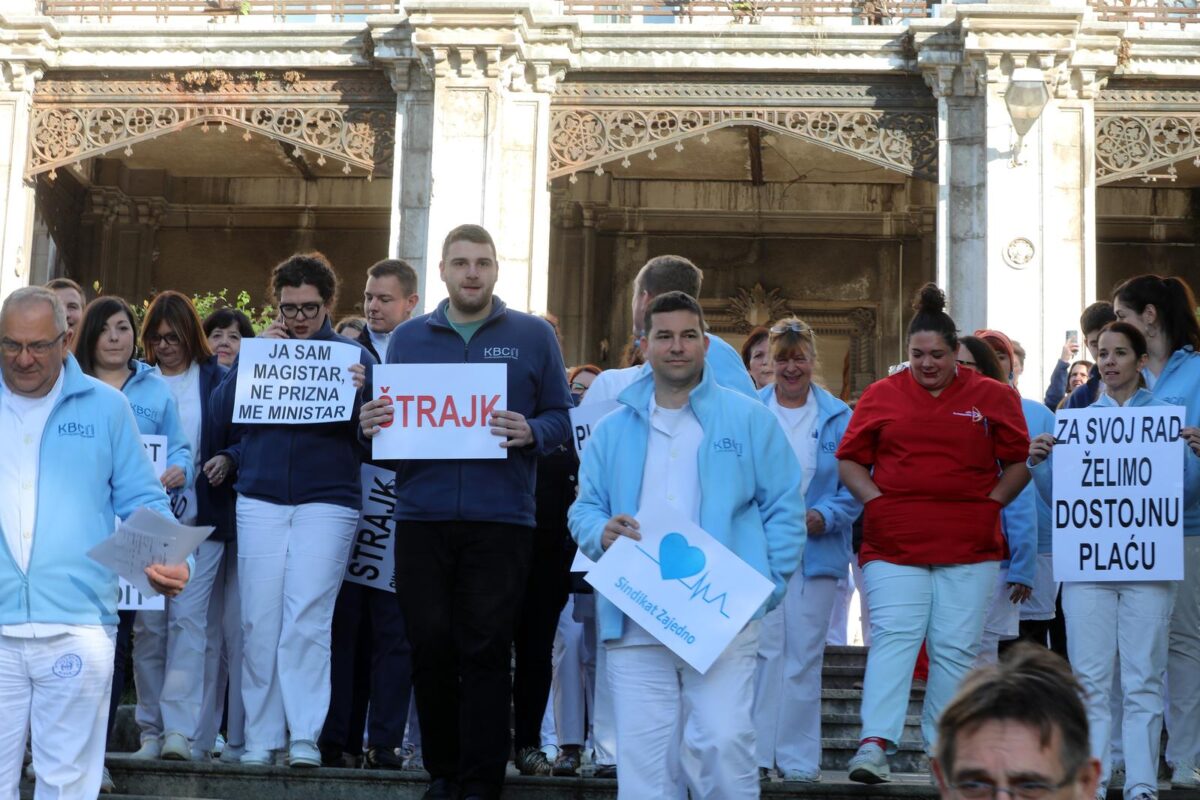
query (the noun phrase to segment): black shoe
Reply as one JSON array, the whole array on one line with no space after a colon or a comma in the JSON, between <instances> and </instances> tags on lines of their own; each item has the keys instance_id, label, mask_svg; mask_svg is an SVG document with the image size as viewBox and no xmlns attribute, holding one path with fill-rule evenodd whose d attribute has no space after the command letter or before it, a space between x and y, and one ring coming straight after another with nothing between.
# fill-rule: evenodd
<instances>
[{"instance_id":1,"label":"black shoe","mask_svg":"<svg viewBox=\"0 0 1200 800\"><path fill-rule=\"evenodd\" d=\"M617 779L617 769L616 765L599 765L594 770L593 775L595 778L606 779Z\"/></svg>"},{"instance_id":2,"label":"black shoe","mask_svg":"<svg viewBox=\"0 0 1200 800\"><path fill-rule=\"evenodd\" d=\"M323 742L319 742L318 745L320 751L322 766L329 767L344 767L343 752L343 748L337 745Z\"/></svg>"},{"instance_id":3,"label":"black shoe","mask_svg":"<svg viewBox=\"0 0 1200 800\"><path fill-rule=\"evenodd\" d=\"M422 797L422 800L454 800L456 794L456 790L453 784L449 779L443 778L437 778L431 781L426 791Z\"/></svg>"},{"instance_id":4,"label":"black shoe","mask_svg":"<svg viewBox=\"0 0 1200 800\"><path fill-rule=\"evenodd\" d=\"M560 750L552 766L552 774L556 776L577 776L582 760L581 746L576 745L565 745Z\"/></svg>"},{"instance_id":5,"label":"black shoe","mask_svg":"<svg viewBox=\"0 0 1200 800\"><path fill-rule=\"evenodd\" d=\"M394 748L384 747L370 747L365 754L364 764L366 768L371 769L401 770L405 767L403 759L397 755Z\"/></svg>"},{"instance_id":6,"label":"black shoe","mask_svg":"<svg viewBox=\"0 0 1200 800\"><path fill-rule=\"evenodd\" d=\"M545 754L538 748L530 746L522 749L517 755L515 762L516 766L522 775L551 775L552 766Z\"/></svg>"}]
</instances>

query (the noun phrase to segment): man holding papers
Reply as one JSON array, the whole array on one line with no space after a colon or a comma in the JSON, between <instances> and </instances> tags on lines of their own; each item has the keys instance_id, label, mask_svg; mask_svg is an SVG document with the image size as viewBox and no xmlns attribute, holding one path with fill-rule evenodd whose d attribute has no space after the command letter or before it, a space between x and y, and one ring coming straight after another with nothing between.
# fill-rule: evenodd
<instances>
[{"instance_id":1,"label":"man holding papers","mask_svg":"<svg viewBox=\"0 0 1200 800\"><path fill-rule=\"evenodd\" d=\"M495 799L499 796L509 754L510 669L514 622L527 579L534 537L536 458L568 441L571 400L556 336L546 321L509 309L493 292L498 276L495 246L488 231L476 225L462 225L446 235L439 271L449 296L431 313L410 320L392 332L385 364L429 365L468 382L500 368L506 376L505 400L496 405L463 401L453 415L444 400L434 416L421 403L445 385L392 386L364 405L360 416L363 435L374 438L386 426L401 438L411 438L424 430L466 430L483 436L485 454L469 457L446 447L428 447L396 462L396 585L413 650L413 678L421 729L424 764L433 779L425 798Z\"/></svg>"},{"instance_id":2,"label":"man holding papers","mask_svg":"<svg viewBox=\"0 0 1200 800\"><path fill-rule=\"evenodd\" d=\"M0 439L5 446L0 458L0 530L4 535L0 560L0 770L0 797L17 797L27 726L31 722L38 797L93 800L100 790L117 618L117 575L85 554L112 534L114 514L124 519L143 506L172 519L169 502L144 451L130 406L119 392L84 374L68 351L66 313L53 291L30 286L10 294L0 311ZM188 565L147 567L149 586L168 596L177 596L190 578Z\"/></svg>"},{"instance_id":3,"label":"man holding papers","mask_svg":"<svg viewBox=\"0 0 1200 800\"><path fill-rule=\"evenodd\" d=\"M622 406L599 422L582 457L579 497L568 515L572 533L587 556L598 560L621 536L642 542L637 515L680 519L678 530L697 526L726 548L724 559L744 562L770 581L774 591L702 674L660 641L704 635L702 627L679 625L680 612L723 614L722 592L734 601L742 588L734 583L706 585L705 575L719 575L722 565L712 563L715 551L691 547L680 533L667 533L653 549L664 581L687 577L695 602L678 606L641 618L649 627L633 622L603 595L624 590L598 585L597 614L607 656L609 686L615 709L620 798L673 797L677 792L672 754L678 752L691 796L724 800L759 797L759 784L751 716L759 618L781 599L788 579L800 563L805 539L805 508L800 489L800 469L786 436L770 412L761 404L718 385L705 365L704 313L693 298L679 291L656 296L645 314L647 360L652 370L620 394ZM639 605L660 603L649 595L661 588L645 584L634 592ZM625 549L632 559L647 557L643 548ZM682 744L671 742L682 728Z\"/></svg>"}]
</instances>

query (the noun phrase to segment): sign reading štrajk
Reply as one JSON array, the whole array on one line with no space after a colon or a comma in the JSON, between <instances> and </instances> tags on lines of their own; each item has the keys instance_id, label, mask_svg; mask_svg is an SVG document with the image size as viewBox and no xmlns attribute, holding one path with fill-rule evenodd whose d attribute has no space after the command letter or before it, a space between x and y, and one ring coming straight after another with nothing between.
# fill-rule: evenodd
<instances>
[{"instance_id":1,"label":"sign reading \u0161trajk","mask_svg":"<svg viewBox=\"0 0 1200 800\"><path fill-rule=\"evenodd\" d=\"M348 560L344 580L389 592L395 592L395 543L393 514L395 507L395 472L364 463L361 467L362 508L357 529Z\"/></svg>"},{"instance_id":2,"label":"sign reading \u0161trajk","mask_svg":"<svg viewBox=\"0 0 1200 800\"><path fill-rule=\"evenodd\" d=\"M641 540L620 536L586 576L586 580L627 616L701 673L706 671L772 593L775 585L709 534L666 509L644 509L636 513Z\"/></svg>"},{"instance_id":3,"label":"sign reading \u0161trajk","mask_svg":"<svg viewBox=\"0 0 1200 800\"><path fill-rule=\"evenodd\" d=\"M1053 553L1054 579L1060 581L1158 581L1183 579L1183 446L1179 440L1183 422L1183 410L1169 405L1131 408L1096 408L1058 411L1055 424L1056 444L1053 451Z\"/></svg>"},{"instance_id":4,"label":"sign reading \u0161trajk","mask_svg":"<svg viewBox=\"0 0 1200 800\"><path fill-rule=\"evenodd\" d=\"M490 419L493 412L507 409L507 364L390 364L375 366L372 371L375 398L386 398L394 405L393 421L372 439L372 457L377 460L402 459L505 459L508 451L500 446L503 439L490 433Z\"/></svg>"},{"instance_id":5,"label":"sign reading \u0161trajk","mask_svg":"<svg viewBox=\"0 0 1200 800\"><path fill-rule=\"evenodd\" d=\"M356 391L349 368L360 361L360 351L357 346L341 342L314 340L253 338L244 340L238 360L233 422L249 424L299 424L350 420Z\"/></svg>"}]
</instances>

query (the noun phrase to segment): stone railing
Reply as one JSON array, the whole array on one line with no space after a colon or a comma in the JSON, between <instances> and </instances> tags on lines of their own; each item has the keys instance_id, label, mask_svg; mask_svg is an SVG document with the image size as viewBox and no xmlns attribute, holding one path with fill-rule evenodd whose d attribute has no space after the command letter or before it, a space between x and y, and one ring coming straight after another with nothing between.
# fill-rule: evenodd
<instances>
[{"instance_id":1,"label":"stone railing","mask_svg":"<svg viewBox=\"0 0 1200 800\"><path fill-rule=\"evenodd\" d=\"M209 17L270 16L279 19L320 17L337 21L349 16L396 13L400 6L399 0L40 0L41 13L51 17L88 20L111 21L115 18L143 18L162 19L170 17Z\"/></svg>"},{"instance_id":2,"label":"stone railing","mask_svg":"<svg viewBox=\"0 0 1200 800\"><path fill-rule=\"evenodd\" d=\"M929 16L926 0L676 0L562 0L563 12L570 15L591 17L597 21L614 23L645 22L651 23L688 22L698 19L722 18L739 23L757 23L766 18L782 18L797 24L819 24L838 21L860 24L893 24L906 19Z\"/></svg>"},{"instance_id":3,"label":"stone railing","mask_svg":"<svg viewBox=\"0 0 1200 800\"><path fill-rule=\"evenodd\" d=\"M1145 28L1149 25L1156 28L1177 26L1181 29L1200 24L1200 10L1197 6L1197 0L1134 0L1130 2L1098 0L1088 0L1101 21L1113 22L1136 23L1139 28Z\"/></svg>"}]
</instances>

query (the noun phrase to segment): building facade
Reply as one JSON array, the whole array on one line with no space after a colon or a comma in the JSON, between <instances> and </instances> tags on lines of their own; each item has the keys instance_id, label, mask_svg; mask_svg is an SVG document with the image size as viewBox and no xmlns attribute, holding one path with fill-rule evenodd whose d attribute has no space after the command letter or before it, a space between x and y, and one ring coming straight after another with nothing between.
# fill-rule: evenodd
<instances>
[{"instance_id":1,"label":"building facade","mask_svg":"<svg viewBox=\"0 0 1200 800\"><path fill-rule=\"evenodd\" d=\"M706 270L702 299L714 330L737 346L752 326L795 312L820 332L823 379L830 388L851 397L902 357L909 296L925 280L942 284L961 328L998 327L1022 342L1028 352L1026 394L1037 395L1081 309L1126 277L1148 271L1181 275L1197 286L1195 189L1200 177L1200 15L1185 6L1054 2L925 5L925 0L592 0L5 0L0 15L0 294L62 274L136 300L158 289L249 291L259 301L272 265L298 249L324 251L346 279L338 311L353 314L367 265L391 255L416 265L426 309L443 296L437 270L442 236L457 223L480 222L496 235L501 270L497 293L512 306L559 316L568 363L616 364L632 330L628 284L646 258L671 251L690 257Z\"/></svg>"}]
</instances>

